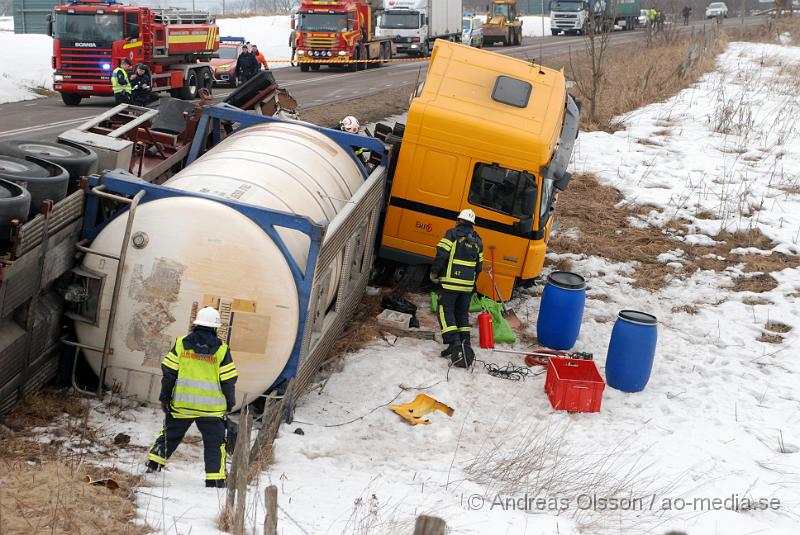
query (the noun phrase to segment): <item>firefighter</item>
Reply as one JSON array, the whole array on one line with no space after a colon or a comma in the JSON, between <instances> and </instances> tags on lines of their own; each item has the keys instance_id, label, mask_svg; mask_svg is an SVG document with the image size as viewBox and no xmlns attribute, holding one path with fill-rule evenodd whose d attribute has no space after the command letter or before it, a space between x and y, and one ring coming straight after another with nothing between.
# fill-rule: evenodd
<instances>
[{"instance_id":1,"label":"firefighter","mask_svg":"<svg viewBox=\"0 0 800 535\"><path fill-rule=\"evenodd\" d=\"M131 83L129 79L128 72L131 68L132 65L130 59L124 58L113 72L111 77L112 89L115 100L115 104L130 103L131 99L132 87Z\"/></svg>"},{"instance_id":2,"label":"firefighter","mask_svg":"<svg viewBox=\"0 0 800 535\"><path fill-rule=\"evenodd\" d=\"M262 65L265 70L269 70L269 66L264 56L258 49L257 45L253 44L251 46L252 53L256 60L260 66L259 70Z\"/></svg>"},{"instance_id":3,"label":"firefighter","mask_svg":"<svg viewBox=\"0 0 800 535\"><path fill-rule=\"evenodd\" d=\"M207 307L198 311L191 334L177 339L172 349L164 358L161 365L163 375L161 391L159 399L165 415L164 425L149 452L146 472L160 471L182 440L185 433L194 422L197 426L203 438L205 469L205 487L225 488L225 414L231 411L235 404L235 385L238 374L227 344L221 342L217 336L217 330L221 325L220 315L216 309Z\"/></svg>"},{"instance_id":4,"label":"firefighter","mask_svg":"<svg viewBox=\"0 0 800 535\"><path fill-rule=\"evenodd\" d=\"M236 76L238 76L243 83L247 81L259 71L260 66L255 57L249 51L247 45L243 45L242 50L237 60L236 67Z\"/></svg>"},{"instance_id":5,"label":"firefighter","mask_svg":"<svg viewBox=\"0 0 800 535\"><path fill-rule=\"evenodd\" d=\"M470 209L464 209L459 213L456 226L446 232L437 245L436 254L430 273L430 280L435 284L440 285L438 309L443 341L448 347L440 353L445 357L449 356L453 365L466 368L470 366L474 357L470 340L469 305L477 277L482 268L483 256L483 245L480 237L473 228L475 221L475 213Z\"/></svg>"},{"instance_id":6,"label":"firefighter","mask_svg":"<svg viewBox=\"0 0 800 535\"><path fill-rule=\"evenodd\" d=\"M136 105L141 106L146 106L154 100L152 91L151 78L148 68L143 63L138 63L134 72L130 77L132 84L132 89L131 102Z\"/></svg>"}]
</instances>

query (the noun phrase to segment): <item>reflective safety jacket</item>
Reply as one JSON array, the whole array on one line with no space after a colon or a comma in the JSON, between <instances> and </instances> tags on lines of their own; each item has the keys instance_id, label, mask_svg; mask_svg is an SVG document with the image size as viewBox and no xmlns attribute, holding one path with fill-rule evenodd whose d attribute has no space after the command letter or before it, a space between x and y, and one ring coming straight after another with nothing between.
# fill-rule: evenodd
<instances>
[{"instance_id":1,"label":"reflective safety jacket","mask_svg":"<svg viewBox=\"0 0 800 535\"><path fill-rule=\"evenodd\" d=\"M162 383L161 401L170 403L171 415L177 418L220 417L235 404L234 386L238 373L231 357L229 347L217 339L213 330L196 327L191 334L177 339L173 348L162 360L162 369L164 376Z\"/></svg>"},{"instance_id":2,"label":"reflective safety jacket","mask_svg":"<svg viewBox=\"0 0 800 535\"><path fill-rule=\"evenodd\" d=\"M123 92L130 94L132 91L132 86L129 79L127 71L119 65L112 73L111 80L113 93L116 94Z\"/></svg>"},{"instance_id":3,"label":"reflective safety jacket","mask_svg":"<svg viewBox=\"0 0 800 535\"><path fill-rule=\"evenodd\" d=\"M478 275L482 269L483 257L483 246L482 241L471 225L460 222L457 226L447 231L445 235L438 243L436 256L430 272L438 277L443 289L461 292L472 292Z\"/></svg>"}]
</instances>

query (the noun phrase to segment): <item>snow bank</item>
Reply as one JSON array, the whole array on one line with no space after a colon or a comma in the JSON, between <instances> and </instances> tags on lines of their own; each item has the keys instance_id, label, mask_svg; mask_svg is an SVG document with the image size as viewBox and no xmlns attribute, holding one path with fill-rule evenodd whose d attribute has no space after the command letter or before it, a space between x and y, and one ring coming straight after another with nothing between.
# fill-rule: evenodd
<instances>
[{"instance_id":1,"label":"snow bank","mask_svg":"<svg viewBox=\"0 0 800 535\"><path fill-rule=\"evenodd\" d=\"M217 20L221 37L230 36L243 37L248 41L257 45L268 61L271 69L287 67L289 63L273 61L277 60L289 60L291 56L291 49L288 44L291 30L289 16L257 16L257 17L221 19Z\"/></svg>"},{"instance_id":2,"label":"snow bank","mask_svg":"<svg viewBox=\"0 0 800 535\"><path fill-rule=\"evenodd\" d=\"M13 32L14 26L13 21L13 17L9 16L5 17L0 17L0 31L9 31Z\"/></svg>"},{"instance_id":3,"label":"snow bank","mask_svg":"<svg viewBox=\"0 0 800 535\"><path fill-rule=\"evenodd\" d=\"M8 102L33 99L40 97L30 89L39 87L52 88L52 70L51 66L52 48L52 40L49 36L34 34L25 34L17 35L10 31L0 31L0 50L5 51L0 57L0 104ZM0 28L5 28L7 18L3 18L0 22ZM13 21L10 28L13 29Z\"/></svg>"},{"instance_id":4,"label":"snow bank","mask_svg":"<svg viewBox=\"0 0 800 535\"><path fill-rule=\"evenodd\" d=\"M550 35L550 20L549 16L532 16L525 16L521 17L523 24L523 36L528 37L532 37Z\"/></svg>"}]
</instances>

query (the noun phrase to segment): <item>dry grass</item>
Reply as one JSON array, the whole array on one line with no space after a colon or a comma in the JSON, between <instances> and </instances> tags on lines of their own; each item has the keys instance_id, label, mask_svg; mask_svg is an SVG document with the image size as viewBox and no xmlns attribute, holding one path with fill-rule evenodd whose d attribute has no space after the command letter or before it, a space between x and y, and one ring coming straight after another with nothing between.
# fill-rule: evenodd
<instances>
[{"instance_id":1,"label":"dry grass","mask_svg":"<svg viewBox=\"0 0 800 535\"><path fill-rule=\"evenodd\" d=\"M636 53L632 55L629 46L610 47L607 52L606 72L598 98L597 111L597 121L593 123L588 122L588 114L583 112L581 128L589 130L617 131L621 128L615 118L645 105L664 100L695 82L699 76L712 70L715 65L715 55L723 50L727 39L723 31L715 42L709 38L708 42L710 46L706 48L706 34L702 32L682 35L668 42L655 38L649 46L641 45L636 48ZM577 82L574 91L579 98L587 99L578 88L590 86L582 81L591 79L590 62L584 50L584 43L580 39L571 53L544 59L546 65L557 69L564 68L569 78ZM666 136L672 133L664 128L658 135Z\"/></svg>"},{"instance_id":2,"label":"dry grass","mask_svg":"<svg viewBox=\"0 0 800 535\"><path fill-rule=\"evenodd\" d=\"M787 333L792 330L792 327L784 323L776 321L769 321L763 326L766 330L777 333Z\"/></svg>"},{"instance_id":3,"label":"dry grass","mask_svg":"<svg viewBox=\"0 0 800 535\"><path fill-rule=\"evenodd\" d=\"M634 274L634 286L652 289L661 288L673 278L680 278L699 270L723 271L732 265L741 264L745 274L734 281L734 291L764 292L776 288L777 282L769 273L800 265L799 257L774 252L769 255L748 254L732 256L731 249L753 247L763 250L771 250L776 245L757 228L733 232L723 231L713 238L720 243L713 246L689 246L675 239L685 233L684 221L672 220L662 229L651 227L642 228L631 226L629 218L650 212L654 208L641 206L633 208L620 204L622 197L617 189L599 184L592 175L584 174L575 176L566 191L560 193L558 199L558 218L562 229L578 229L579 238L573 238L570 232L555 234L548 247L552 252L582 254L603 257L616 262L637 262ZM657 260L659 254L682 248L681 270Z\"/></svg>"},{"instance_id":4,"label":"dry grass","mask_svg":"<svg viewBox=\"0 0 800 535\"><path fill-rule=\"evenodd\" d=\"M20 402L6 418L4 423L8 430L0 439L0 449L3 453L0 463L0 534L65 534L114 533L136 535L150 533L150 527L133 524L136 515L135 488L143 484L140 478L118 470L96 466L90 463L85 454L85 447L99 442L98 433L88 425L90 406L85 398L49 391L43 391ZM117 482L118 488L87 484L86 477L91 481L110 478ZM50 440L41 440L45 426Z\"/></svg>"},{"instance_id":5,"label":"dry grass","mask_svg":"<svg viewBox=\"0 0 800 535\"><path fill-rule=\"evenodd\" d=\"M768 305L774 303L770 300L762 297L747 297L742 299L742 303L746 305L752 306L759 305Z\"/></svg>"},{"instance_id":6,"label":"dry grass","mask_svg":"<svg viewBox=\"0 0 800 535\"><path fill-rule=\"evenodd\" d=\"M344 100L337 102L333 106L329 103L309 108L301 107L300 111L301 119L322 126L331 127L337 125L343 116L348 115L356 116L362 124L379 121L393 115L403 114L408 108L413 84L397 88L357 98Z\"/></svg>"},{"instance_id":7,"label":"dry grass","mask_svg":"<svg viewBox=\"0 0 800 535\"><path fill-rule=\"evenodd\" d=\"M781 344L783 341L783 337L779 335L771 333L762 333L756 340L764 343L777 344Z\"/></svg>"}]
</instances>

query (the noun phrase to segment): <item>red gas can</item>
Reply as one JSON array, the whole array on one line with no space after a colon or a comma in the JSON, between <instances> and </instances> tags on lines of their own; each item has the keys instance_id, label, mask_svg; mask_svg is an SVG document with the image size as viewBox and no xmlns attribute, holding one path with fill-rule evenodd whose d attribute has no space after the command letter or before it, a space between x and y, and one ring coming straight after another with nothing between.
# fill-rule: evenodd
<instances>
[{"instance_id":1,"label":"red gas can","mask_svg":"<svg viewBox=\"0 0 800 535\"><path fill-rule=\"evenodd\" d=\"M477 317L478 321L480 345L481 348L494 348L494 344L492 320L492 315L484 311L479 313Z\"/></svg>"}]
</instances>

